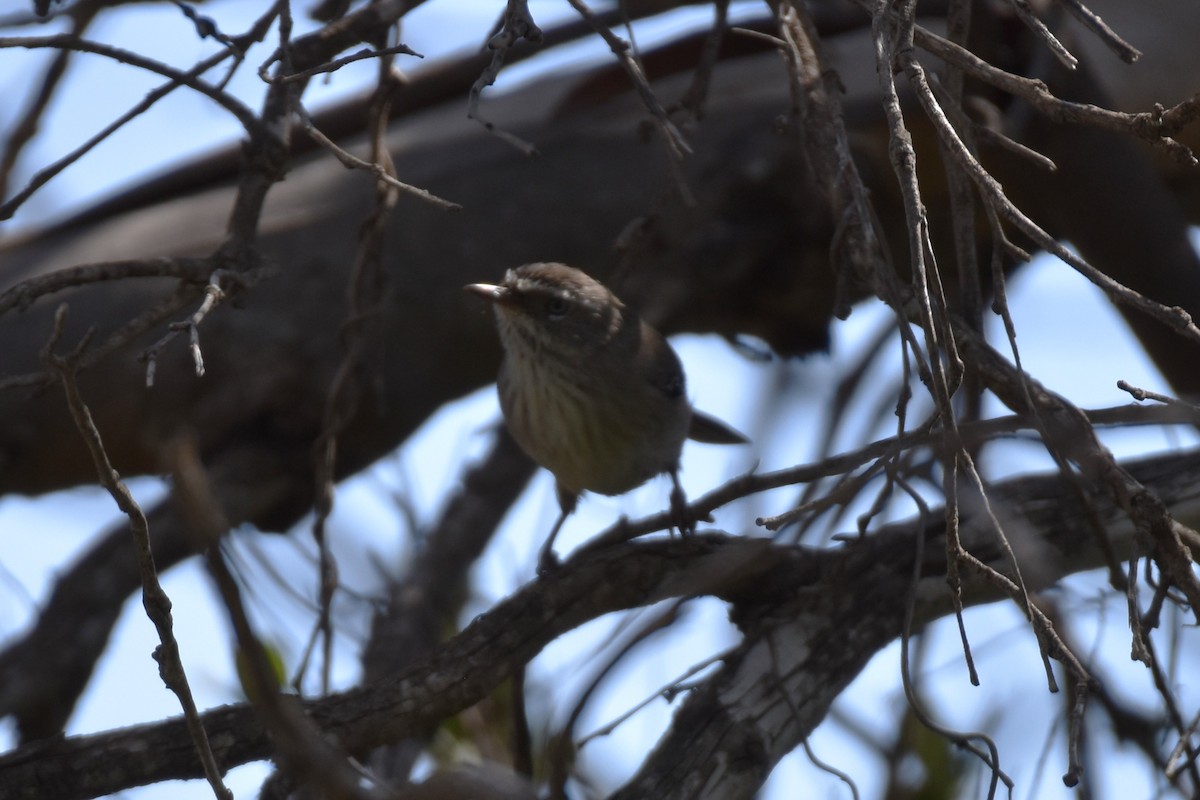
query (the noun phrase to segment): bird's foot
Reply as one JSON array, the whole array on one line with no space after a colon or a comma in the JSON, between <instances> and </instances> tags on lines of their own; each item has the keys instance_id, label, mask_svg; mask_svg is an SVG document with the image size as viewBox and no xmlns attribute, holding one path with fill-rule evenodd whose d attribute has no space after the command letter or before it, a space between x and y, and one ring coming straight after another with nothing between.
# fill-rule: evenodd
<instances>
[{"instance_id":1,"label":"bird's foot","mask_svg":"<svg viewBox=\"0 0 1200 800\"><path fill-rule=\"evenodd\" d=\"M561 512L550 533L540 549L537 570L537 576L542 577L555 571L562 565L553 550L553 546L559 532L566 518L574 509L577 495L565 492L559 484L558 490Z\"/></svg>"},{"instance_id":2,"label":"bird's foot","mask_svg":"<svg viewBox=\"0 0 1200 800\"><path fill-rule=\"evenodd\" d=\"M536 573L539 578L547 576L561 569L562 563L556 555L548 542L539 553L538 564L536 569Z\"/></svg>"},{"instance_id":3,"label":"bird's foot","mask_svg":"<svg viewBox=\"0 0 1200 800\"><path fill-rule=\"evenodd\" d=\"M673 486L670 497L670 523L672 532L677 529L683 537L691 535L695 532L695 522L688 513L687 501L676 475L672 472Z\"/></svg>"}]
</instances>

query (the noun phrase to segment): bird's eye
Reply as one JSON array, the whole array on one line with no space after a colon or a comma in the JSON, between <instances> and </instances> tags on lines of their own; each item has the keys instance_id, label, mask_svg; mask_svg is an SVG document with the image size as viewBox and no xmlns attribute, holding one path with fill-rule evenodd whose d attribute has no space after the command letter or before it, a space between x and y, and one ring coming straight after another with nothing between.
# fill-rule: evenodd
<instances>
[{"instance_id":1,"label":"bird's eye","mask_svg":"<svg viewBox=\"0 0 1200 800\"><path fill-rule=\"evenodd\" d=\"M566 315L568 308L568 304L567 300L560 296L553 296L547 299L545 306L545 311L548 319L555 321L560 320Z\"/></svg>"}]
</instances>

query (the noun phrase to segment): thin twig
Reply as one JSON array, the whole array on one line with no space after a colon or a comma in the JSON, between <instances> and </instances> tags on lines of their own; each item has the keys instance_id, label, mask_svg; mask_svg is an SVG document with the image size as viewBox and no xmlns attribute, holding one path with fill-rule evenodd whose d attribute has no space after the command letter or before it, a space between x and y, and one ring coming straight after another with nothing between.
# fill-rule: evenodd
<instances>
[{"instance_id":1,"label":"thin twig","mask_svg":"<svg viewBox=\"0 0 1200 800\"><path fill-rule=\"evenodd\" d=\"M1200 119L1200 93L1169 109L1157 106L1151 111L1123 113L1085 103L1065 101L1052 94L1043 81L1014 74L996 67L967 50L917 25L914 29L914 44L931 54L962 69L965 74L1030 103L1037 110L1052 121L1086 124L1135 136L1163 150L1184 166L1195 166L1200 162L1187 146L1172 138L1184 127ZM872 10L871 0L851 0L870 14Z\"/></svg>"},{"instance_id":2,"label":"thin twig","mask_svg":"<svg viewBox=\"0 0 1200 800\"><path fill-rule=\"evenodd\" d=\"M906 598L904 620L900 639L901 651L900 659L902 684L909 707L916 719L925 727L976 756L991 772L988 799L994 798L999 782L1003 782L1011 791L1013 785L1012 780L1000 767L998 748L992 738L981 732L959 732L939 724L930 717L917 694L917 689L911 673L910 648L918 585L922 576L925 540L919 534L915 539L912 579ZM918 511L917 530L923 530L931 512L923 498L901 479L899 483L917 505ZM976 744L976 740L984 742L986 753ZM970 664L970 649L965 650Z\"/></svg>"},{"instance_id":3,"label":"thin twig","mask_svg":"<svg viewBox=\"0 0 1200 800\"><path fill-rule=\"evenodd\" d=\"M1127 392L1137 401L1153 400L1168 406L1176 407L1194 412L1200 413L1200 404L1192 403L1173 397L1134 386L1123 380L1118 380L1117 387L1122 390Z\"/></svg>"},{"instance_id":4,"label":"thin twig","mask_svg":"<svg viewBox=\"0 0 1200 800\"><path fill-rule=\"evenodd\" d=\"M729 654L729 650L709 657L688 668L685 672L628 709L616 718L582 737L578 743L579 749L591 741L602 736L608 736L636 713L653 702L660 699L670 699L679 694L688 679L705 670L714 664L723 661Z\"/></svg>"},{"instance_id":5,"label":"thin twig","mask_svg":"<svg viewBox=\"0 0 1200 800\"><path fill-rule=\"evenodd\" d=\"M318 74L331 73L339 70L343 67L363 60L380 58L397 54L411 55L421 59L425 57L406 45L401 44L390 47L378 49L365 48L347 56L292 74L283 74L272 77L263 72L259 74L266 82L295 82L304 80Z\"/></svg>"},{"instance_id":6,"label":"thin twig","mask_svg":"<svg viewBox=\"0 0 1200 800\"><path fill-rule=\"evenodd\" d=\"M79 265L26 279L0 293L0 316L11 310L25 311L38 298L93 283L135 278L175 278L189 282L205 281L212 273L212 258L182 258L160 257L143 259L100 262Z\"/></svg>"},{"instance_id":7,"label":"thin twig","mask_svg":"<svg viewBox=\"0 0 1200 800\"><path fill-rule=\"evenodd\" d=\"M964 48L953 44L919 26L914 31L914 41L918 46L943 60L956 65L969 75L1028 102L1049 119L1058 122L1082 123L1137 136L1164 150L1182 164L1194 166L1199 162L1186 146L1170 137L1184 126L1200 118L1200 94L1168 110L1158 108L1153 111L1133 113L1117 112L1090 104L1065 101L1053 95L1042 81L1013 74L993 66ZM861 5L866 0L853 0Z\"/></svg>"},{"instance_id":8,"label":"thin twig","mask_svg":"<svg viewBox=\"0 0 1200 800\"><path fill-rule=\"evenodd\" d=\"M13 124L4 144L3 153L0 157L0 197L6 196L12 171L23 149L38 131L39 123L50 104L72 58L72 50L60 50L54 57L38 84L37 94L19 119ZM80 37L94 19L100 7L92 4L88 4L71 15L71 36Z\"/></svg>"},{"instance_id":9,"label":"thin twig","mask_svg":"<svg viewBox=\"0 0 1200 800\"><path fill-rule=\"evenodd\" d=\"M665 142L675 185L685 205L691 206L696 204L694 195L683 177L682 164L692 151L690 146L651 87L640 62L631 50L630 43L616 35L583 0L568 0L568 2L593 29L608 46L629 78Z\"/></svg>"},{"instance_id":10,"label":"thin twig","mask_svg":"<svg viewBox=\"0 0 1200 800\"><path fill-rule=\"evenodd\" d=\"M569 776L568 768L574 761L573 755L593 739L610 734L621 724L656 699L663 698L669 703L672 699L671 689L713 663L714 659L707 659L668 685L621 714L619 718L603 729L584 736L578 742L574 741L575 729L580 717L587 708L590 700L605 680L628 656L634 649L651 639L655 634L668 629L679 619L679 610L685 601L677 600L661 610L653 612L648 619L637 619L637 630L596 671L574 704L566 721L547 746L545 759L549 765L550 796L552 800L560 800L567 797L565 785Z\"/></svg>"},{"instance_id":11,"label":"thin twig","mask_svg":"<svg viewBox=\"0 0 1200 800\"><path fill-rule=\"evenodd\" d=\"M227 270L219 269L213 272L204 290L204 298L198 308L186 319L169 325L168 332L141 354L140 359L147 363L145 379L147 388L153 387L155 379L159 355L166 346L181 333L187 331L189 338L189 349L193 358L196 377L203 377L205 371L202 353L199 342L199 327L211 311L228 296L222 285L222 279L229 279L232 285L242 288L246 285L245 275Z\"/></svg>"},{"instance_id":12,"label":"thin twig","mask_svg":"<svg viewBox=\"0 0 1200 800\"><path fill-rule=\"evenodd\" d=\"M89 40L77 38L70 34L36 37L0 37L0 49L11 49L16 48L70 50L98 55L171 79L171 89L184 85L207 97L232 114L251 135L269 135L262 122L249 107L233 96L216 88L201 80L198 76L230 55L230 51L224 51L213 56L189 70L183 71L135 52Z\"/></svg>"},{"instance_id":13,"label":"thin twig","mask_svg":"<svg viewBox=\"0 0 1200 800\"><path fill-rule=\"evenodd\" d=\"M75 364L75 374L80 374L95 366L108 356L142 336L180 311L194 299L194 294L185 284L168 296L117 328L105 340L81 353ZM0 379L0 391L12 388L25 388L42 389L57 380L50 370L10 376Z\"/></svg>"},{"instance_id":14,"label":"thin twig","mask_svg":"<svg viewBox=\"0 0 1200 800\"><path fill-rule=\"evenodd\" d=\"M1172 779L1191 763L1194 766L1196 754L1189 745L1191 738L1200 726L1200 711L1198 711L1184 731L1169 757L1164 771L1168 779Z\"/></svg>"},{"instance_id":15,"label":"thin twig","mask_svg":"<svg viewBox=\"0 0 1200 800\"><path fill-rule=\"evenodd\" d=\"M1057 0L1060 4L1066 7L1068 11L1087 27L1124 62L1131 64L1137 61L1141 57L1142 53L1121 37L1098 16L1079 0Z\"/></svg>"},{"instance_id":16,"label":"thin twig","mask_svg":"<svg viewBox=\"0 0 1200 800\"><path fill-rule=\"evenodd\" d=\"M1037 18L1027 0L1007 0L1016 13L1017 17L1040 39L1044 42L1052 54L1067 68L1073 70L1077 67L1078 61L1057 38L1053 35L1042 21Z\"/></svg>"},{"instance_id":17,"label":"thin twig","mask_svg":"<svg viewBox=\"0 0 1200 800\"><path fill-rule=\"evenodd\" d=\"M491 61L471 86L468 95L468 118L478 121L485 130L514 147L527 156L536 155L537 150L534 145L513 134L498 128L481 114L479 109L483 90L494 84L512 48L523 39L535 44L542 42L543 32L536 24L528 8L527 0L508 0L498 32L489 39L486 46L492 53Z\"/></svg>"},{"instance_id":18,"label":"thin twig","mask_svg":"<svg viewBox=\"0 0 1200 800\"><path fill-rule=\"evenodd\" d=\"M228 36L222 32L216 22L210 17L199 14L192 6L179 0L175 0L175 4L188 19L193 23L197 35L202 39L211 38L232 49L237 50L237 44Z\"/></svg>"},{"instance_id":19,"label":"thin twig","mask_svg":"<svg viewBox=\"0 0 1200 800\"><path fill-rule=\"evenodd\" d=\"M384 165L378 162L364 160L353 155L332 141L318 129L306 109L301 105L298 109L302 129L318 144L327 150L349 169L358 169L370 173L378 180L400 191L414 196L439 208L449 211L461 210L461 205L442 198L425 189L402 182L387 170Z\"/></svg>"},{"instance_id":20,"label":"thin twig","mask_svg":"<svg viewBox=\"0 0 1200 800\"><path fill-rule=\"evenodd\" d=\"M23 189L0 205L0 220L9 219L39 188L128 123L148 110L161 99L181 86L190 87L215 100L233 113L251 135L265 132L260 120L245 106L223 90L213 87L199 80L199 76L239 51L225 50L206 59L186 72L181 72L161 63L124 50L64 35L55 37L14 38L0 38L0 47L52 47L67 51L94 52L169 77L171 81L152 90L138 103L66 155L37 172ZM270 17L264 17L246 34L238 39L243 49L265 36Z\"/></svg>"},{"instance_id":21,"label":"thin twig","mask_svg":"<svg viewBox=\"0 0 1200 800\"><path fill-rule=\"evenodd\" d=\"M321 429L314 446L314 480L317 494L312 532L318 548L320 581L317 624L303 661L307 663L318 633L324 646L322 685L325 691L329 690L333 657L332 601L339 584L337 567L327 539L327 522L334 505L339 435L354 419L375 367L372 361L381 335L377 326L385 276L382 265L387 222L400 194L393 181L394 169L386 143L386 133L394 76L389 56L379 63L379 78L369 109L368 129L371 146L371 164L380 172L375 187L375 207L361 227L361 238L347 288L347 321L342 341L344 352L327 391Z\"/></svg>"},{"instance_id":22,"label":"thin twig","mask_svg":"<svg viewBox=\"0 0 1200 800\"><path fill-rule=\"evenodd\" d=\"M147 519L109 459L101 435L81 394L75 378L75 363L78 353L64 357L54 352L63 334L67 316L67 304L57 308L53 333L41 353L41 358L60 378L72 418L90 452L100 484L107 490L121 511L129 518L143 590L143 605L158 634L160 643L153 655L159 666L160 677L180 702L194 746L203 765L206 777L219 800L233 800L232 792L223 784L221 768L217 765L190 688L174 634L170 600L159 582L151 546Z\"/></svg>"},{"instance_id":23,"label":"thin twig","mask_svg":"<svg viewBox=\"0 0 1200 800\"><path fill-rule=\"evenodd\" d=\"M798 726L803 726L803 717L792 693L788 691L782 677L789 669L791 665L782 663L775 640L774 632L768 630L764 636L771 662L771 667L766 677L775 686L780 697L784 700L793 719ZM812 747L809 739L805 738L802 744L803 748L811 763L820 770L840 780L850 791L852 800L861 800L857 785L852 776L845 772L834 767L818 757Z\"/></svg>"},{"instance_id":24,"label":"thin twig","mask_svg":"<svg viewBox=\"0 0 1200 800\"><path fill-rule=\"evenodd\" d=\"M322 796L344 798L348 800L379 800L378 796L360 786L360 775L306 716L296 697L284 695L264 648L249 620L238 584L228 566L220 543L229 527L208 474L200 461L196 443L189 435L176 437L169 448L176 501L198 549L204 550L209 573L220 595L236 638L239 656L239 673L248 699L271 736L277 762L300 784L318 791Z\"/></svg>"},{"instance_id":25,"label":"thin twig","mask_svg":"<svg viewBox=\"0 0 1200 800\"><path fill-rule=\"evenodd\" d=\"M735 478L690 502L685 513L690 520L704 520L720 507L751 495L787 486L797 485L851 472L896 450L938 446L944 443L945 433L940 428L934 427L879 439L859 448L810 463L764 473L749 473ZM1124 405L1116 407L1082 411L1085 417L1092 425L1149 425L1172 424L1200 425L1200 415L1174 408L1157 408ZM1032 416L1012 415L961 424L958 429L959 437L966 447L1026 430L1037 430L1038 422ZM670 513L657 513L640 520L622 520L590 540L579 553L625 541L670 527ZM766 518L759 517L755 524L762 526Z\"/></svg>"},{"instance_id":26,"label":"thin twig","mask_svg":"<svg viewBox=\"0 0 1200 800\"><path fill-rule=\"evenodd\" d=\"M1200 330L1186 311L1178 307L1169 307L1154 301L1116 281L1090 264L1069 248L1061 244L1028 217L1008 199L1000 183L987 172L961 141L933 96L923 69L914 58L908 58L905 65L919 100L933 124L946 151L957 165L970 176L980 192L1004 219L1013 224L1040 247L1071 266L1101 289L1115 302L1143 312L1162 322L1191 341L1200 344Z\"/></svg>"},{"instance_id":27,"label":"thin twig","mask_svg":"<svg viewBox=\"0 0 1200 800\"><path fill-rule=\"evenodd\" d=\"M952 103L943 106L960 130L970 130L979 143L998 148L1030 162L1037 167L1051 173L1057 172L1057 166L1052 159L1013 139L1002 131L1001 111L981 96L971 96L963 98L963 105L969 106L977 114L986 118L986 124L980 124L970 119L962 108L954 108ZM941 88L939 82L931 79L931 85L940 100L944 100L940 94ZM1028 257L1018 259L1027 262Z\"/></svg>"},{"instance_id":28,"label":"thin twig","mask_svg":"<svg viewBox=\"0 0 1200 800\"><path fill-rule=\"evenodd\" d=\"M704 118L704 105L708 96L712 75L721 51L721 45L725 34L728 30L728 14L729 0L715 0L713 23L704 40L698 64L695 69L691 83L677 105L688 112L698 121Z\"/></svg>"}]
</instances>

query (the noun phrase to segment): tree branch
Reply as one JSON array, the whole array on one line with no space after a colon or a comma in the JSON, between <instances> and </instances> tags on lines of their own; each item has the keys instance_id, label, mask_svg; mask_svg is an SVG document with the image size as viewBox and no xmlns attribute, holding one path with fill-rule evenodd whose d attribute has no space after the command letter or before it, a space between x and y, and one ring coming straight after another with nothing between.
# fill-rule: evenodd
<instances>
[{"instance_id":1,"label":"tree branch","mask_svg":"<svg viewBox=\"0 0 1200 800\"><path fill-rule=\"evenodd\" d=\"M310 718L348 752L359 752L405 738L478 701L557 636L603 614L669 598L706 594L728 600L746 637L717 673L689 696L673 728L620 797L750 797L777 761L818 725L835 697L871 655L900 634L904 604L896 601L909 590L917 535L926 538L926 555L916 589L916 624L924 624L953 610L945 583L944 520L934 511L922 531L902 522L835 550L818 551L717 534L618 545L569 559L558 572L532 583L500 603L422 661L376 683L305 704ZM31 800L49 791L62 800L92 797L167 779L197 777L198 768L183 722L175 719L115 731L33 744L0 757L0 794ZM1032 590L1048 587L1065 575L1104 565L1083 512L1059 475L1021 478L989 488L991 506L1000 508L1009 537L1019 538L1026 580ZM1200 512L1200 453L1193 451L1122 465L1178 515L1190 520ZM202 718L223 769L270 756L270 747L263 729L248 706L213 709ZM1003 572L1008 562L977 508L965 499L962 543L982 562ZM1133 551L1133 532L1121 511L1099 493L1089 498L1109 527L1112 546L1124 555ZM1000 598L996 587L973 572L963 575L964 601L970 606ZM771 646L789 668L779 682L763 681ZM779 684L787 691L789 703L780 703Z\"/></svg>"}]
</instances>

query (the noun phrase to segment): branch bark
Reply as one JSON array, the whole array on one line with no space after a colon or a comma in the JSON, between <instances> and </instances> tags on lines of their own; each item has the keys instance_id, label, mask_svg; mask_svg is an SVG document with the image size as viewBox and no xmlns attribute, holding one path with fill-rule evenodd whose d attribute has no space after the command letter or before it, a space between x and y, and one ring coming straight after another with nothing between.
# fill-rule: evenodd
<instances>
[{"instance_id":1,"label":"branch bark","mask_svg":"<svg viewBox=\"0 0 1200 800\"><path fill-rule=\"evenodd\" d=\"M745 638L717 673L690 694L666 737L618 797L750 798L778 761L818 725L841 690L873 654L900 634L905 598L912 599L920 625L952 611L945 580L944 521L932 512L924 529L902 522L834 550L814 550L716 534L617 545L572 558L560 571L525 586L418 663L373 684L304 704L309 718L348 753L361 752L405 738L478 701L557 636L603 614L675 597L710 595L727 600ZM175 719L111 732L32 744L0 757L0 793L18 800L41 798L49 791L62 800L89 798L163 780L199 777L199 767L183 722ZM1071 488L1058 475L1029 477L997 484L988 492L992 507L1001 509L1007 536L1017 542L1027 585L1034 590L1050 586L1067 574L1102 566L1105 562ZM1186 523L1200 517L1200 452L1193 451L1122 465ZM219 764L225 768L272 755L266 734L248 706L229 706L202 715ZM984 510L964 497L963 544L982 562L1002 572L1008 570L1008 555L999 547ZM1124 556L1134 552L1133 530L1124 514L1098 492L1088 498L1106 524L1112 547ZM999 590L976 574L963 574L964 601L972 605L997 600ZM919 536L925 544L918 582L912 585L912 566Z\"/></svg>"}]
</instances>

